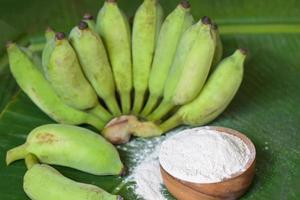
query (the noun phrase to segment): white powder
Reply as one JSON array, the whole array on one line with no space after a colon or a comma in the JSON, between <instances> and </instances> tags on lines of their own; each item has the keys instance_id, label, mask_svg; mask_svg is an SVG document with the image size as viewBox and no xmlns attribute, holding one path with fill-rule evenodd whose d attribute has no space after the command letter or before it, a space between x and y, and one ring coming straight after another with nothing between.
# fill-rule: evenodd
<instances>
[{"instance_id":1,"label":"white powder","mask_svg":"<svg viewBox=\"0 0 300 200\"><path fill-rule=\"evenodd\" d=\"M168 138L167 140L162 143L159 156L159 160L161 165L169 174L182 180L198 183L212 183L221 181L245 170L245 167L250 158L250 151L246 145L242 140L235 136L224 133L219 133L218 131L201 128L195 128L180 132L180 133Z\"/></svg>"},{"instance_id":2,"label":"white powder","mask_svg":"<svg viewBox=\"0 0 300 200\"><path fill-rule=\"evenodd\" d=\"M165 200L165 198L162 194L161 190L162 184L162 178L160 173L160 169L158 159L158 152L159 148L158 148L146 159L139 165L137 167L134 171L133 173L133 177L137 185L136 189L135 187L135 192L147 200Z\"/></svg>"},{"instance_id":3,"label":"white powder","mask_svg":"<svg viewBox=\"0 0 300 200\"><path fill-rule=\"evenodd\" d=\"M129 169L129 177L125 180L125 185L127 185L126 183L134 183L134 185L130 184L127 189L129 190L133 189L135 193L139 196L138 199L149 200L167 200L162 191L165 190L160 172L158 156L160 148L161 143L167 138L175 134L182 129L178 129L175 131L169 132L167 136L162 136L150 139L146 139L138 138L131 141L125 145L119 146L119 149L127 152L127 155L130 155L129 163L135 163L131 166L127 166ZM117 191L121 189L122 188L118 188Z\"/></svg>"}]
</instances>

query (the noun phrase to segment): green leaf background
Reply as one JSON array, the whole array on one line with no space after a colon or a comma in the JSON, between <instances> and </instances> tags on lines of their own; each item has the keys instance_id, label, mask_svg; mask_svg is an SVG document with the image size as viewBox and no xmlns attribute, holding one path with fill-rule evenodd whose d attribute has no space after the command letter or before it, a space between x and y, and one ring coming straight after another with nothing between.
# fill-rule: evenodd
<instances>
[{"instance_id":1,"label":"green leaf background","mask_svg":"<svg viewBox=\"0 0 300 200\"><path fill-rule=\"evenodd\" d=\"M238 47L246 47L250 53L245 68L245 77L242 85L235 99L224 113L211 124L224 126L236 129L244 133L253 140L257 150L257 167L255 179L249 191L242 199L262 200L267 199L287 200L300 198L300 64L300 1L296 0L191 0L193 14L197 19L204 15L212 17L219 24L225 49L225 55L229 55ZM85 12L96 14L103 2L98 0L54 0L50 1L30 0L25 1L15 0L0 0L0 113L0 200L13 200L28 199L22 189L22 179L26 169L22 161L16 163L9 167L5 167L5 154L7 150L24 142L29 131L39 125L54 122L44 114L19 90L9 72L5 52L5 42L10 39L23 44L43 42L42 34L47 26L51 26L57 30L66 32L77 23ZM95 184L109 191L114 191L118 185L122 182L121 178L111 176L107 177L97 177L66 168L57 167L63 174L78 181ZM134 12L141 1L137 0L119 0L120 5L128 16L133 16ZM138 199L131 188L126 186L121 188L120 193L127 200ZM178 2L173 0L160 0L166 12L170 12ZM129 167L134 163L129 163L130 152L121 151L122 158ZM131 149L131 151L139 151L139 149ZM166 195L171 199L171 195Z\"/></svg>"}]
</instances>

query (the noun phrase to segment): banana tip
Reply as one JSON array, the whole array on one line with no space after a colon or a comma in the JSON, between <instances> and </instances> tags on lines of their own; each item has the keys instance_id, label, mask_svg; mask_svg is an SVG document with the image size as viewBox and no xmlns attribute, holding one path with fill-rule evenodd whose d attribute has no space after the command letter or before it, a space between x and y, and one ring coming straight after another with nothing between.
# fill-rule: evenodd
<instances>
[{"instance_id":1,"label":"banana tip","mask_svg":"<svg viewBox=\"0 0 300 200\"><path fill-rule=\"evenodd\" d=\"M46 29L46 32L53 32L53 30L49 25Z\"/></svg>"},{"instance_id":2,"label":"banana tip","mask_svg":"<svg viewBox=\"0 0 300 200\"><path fill-rule=\"evenodd\" d=\"M88 28L88 24L86 22L82 21L78 24L78 28L81 30L84 30Z\"/></svg>"},{"instance_id":3,"label":"banana tip","mask_svg":"<svg viewBox=\"0 0 300 200\"><path fill-rule=\"evenodd\" d=\"M106 0L106 2L111 3L117 3L117 0Z\"/></svg>"},{"instance_id":4,"label":"banana tip","mask_svg":"<svg viewBox=\"0 0 300 200\"><path fill-rule=\"evenodd\" d=\"M59 32L55 34L55 36L57 40L61 40L65 39L65 34L63 32Z\"/></svg>"},{"instance_id":5,"label":"banana tip","mask_svg":"<svg viewBox=\"0 0 300 200\"><path fill-rule=\"evenodd\" d=\"M83 17L84 20L92 20L93 19L93 15L92 15L89 13L85 13Z\"/></svg>"},{"instance_id":6,"label":"banana tip","mask_svg":"<svg viewBox=\"0 0 300 200\"><path fill-rule=\"evenodd\" d=\"M243 55L247 55L248 54L248 50L245 48L239 48L239 50Z\"/></svg>"},{"instance_id":7,"label":"banana tip","mask_svg":"<svg viewBox=\"0 0 300 200\"><path fill-rule=\"evenodd\" d=\"M124 200L123 197L119 196L118 195L117 200Z\"/></svg>"},{"instance_id":8,"label":"banana tip","mask_svg":"<svg viewBox=\"0 0 300 200\"><path fill-rule=\"evenodd\" d=\"M180 3L181 6L186 9L190 8L191 6L188 0L182 0Z\"/></svg>"},{"instance_id":9,"label":"banana tip","mask_svg":"<svg viewBox=\"0 0 300 200\"><path fill-rule=\"evenodd\" d=\"M10 41L7 41L5 45L7 49L14 45L14 42Z\"/></svg>"},{"instance_id":10,"label":"banana tip","mask_svg":"<svg viewBox=\"0 0 300 200\"><path fill-rule=\"evenodd\" d=\"M201 20L203 24L207 24L207 25L212 23L210 18L207 16L205 16L201 18Z\"/></svg>"}]
</instances>

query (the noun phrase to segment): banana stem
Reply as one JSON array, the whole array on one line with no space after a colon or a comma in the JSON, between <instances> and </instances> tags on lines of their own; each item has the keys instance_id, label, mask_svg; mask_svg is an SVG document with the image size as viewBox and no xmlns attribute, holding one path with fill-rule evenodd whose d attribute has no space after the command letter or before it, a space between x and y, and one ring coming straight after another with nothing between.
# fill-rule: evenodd
<instances>
[{"instance_id":1,"label":"banana stem","mask_svg":"<svg viewBox=\"0 0 300 200\"><path fill-rule=\"evenodd\" d=\"M122 113L125 114L129 114L131 109L131 101L130 92L122 92L124 93L120 93L121 103L122 109Z\"/></svg>"},{"instance_id":2,"label":"banana stem","mask_svg":"<svg viewBox=\"0 0 300 200\"><path fill-rule=\"evenodd\" d=\"M12 149L7 152L6 157L6 164L9 165L13 162L17 160L24 159L25 157L28 153L26 149L26 144L23 144L19 146Z\"/></svg>"},{"instance_id":3,"label":"banana stem","mask_svg":"<svg viewBox=\"0 0 300 200\"><path fill-rule=\"evenodd\" d=\"M154 108L158 101L158 96L154 95L150 95L150 96L146 104L146 105L141 113L141 116L145 117L149 115Z\"/></svg>"},{"instance_id":4,"label":"banana stem","mask_svg":"<svg viewBox=\"0 0 300 200\"><path fill-rule=\"evenodd\" d=\"M135 114L139 114L142 108L144 100L144 93L146 92L142 91L135 91L135 96L133 109L133 113Z\"/></svg>"},{"instance_id":5,"label":"banana stem","mask_svg":"<svg viewBox=\"0 0 300 200\"><path fill-rule=\"evenodd\" d=\"M28 154L27 156L26 154L25 161L25 162L27 169L31 169L34 165L39 164L39 162L37 158L37 157L32 154Z\"/></svg>"},{"instance_id":6,"label":"banana stem","mask_svg":"<svg viewBox=\"0 0 300 200\"><path fill-rule=\"evenodd\" d=\"M159 126L160 129L164 132L166 132L178 126L182 123L182 120L180 115L176 113L176 114L171 117L167 120L165 121L160 125Z\"/></svg>"},{"instance_id":7,"label":"banana stem","mask_svg":"<svg viewBox=\"0 0 300 200\"><path fill-rule=\"evenodd\" d=\"M87 114L88 116L85 123L90 125L94 127L98 130L101 131L105 126L107 121L103 121L102 119L98 118L95 116L91 114Z\"/></svg>"},{"instance_id":8,"label":"banana stem","mask_svg":"<svg viewBox=\"0 0 300 200\"><path fill-rule=\"evenodd\" d=\"M112 113L114 116L118 116L121 115L121 111L117 102L115 96L110 96L112 97L105 98L105 102L108 108Z\"/></svg>"},{"instance_id":9,"label":"banana stem","mask_svg":"<svg viewBox=\"0 0 300 200\"><path fill-rule=\"evenodd\" d=\"M153 121L157 121L167 114L174 106L172 103L163 101L158 107L159 108L156 108L148 117L147 116L148 120Z\"/></svg>"},{"instance_id":10,"label":"banana stem","mask_svg":"<svg viewBox=\"0 0 300 200\"><path fill-rule=\"evenodd\" d=\"M113 117L104 107L99 104L98 104L93 108L91 109L87 112L93 114L101 119L105 122L106 122L113 118Z\"/></svg>"}]
</instances>

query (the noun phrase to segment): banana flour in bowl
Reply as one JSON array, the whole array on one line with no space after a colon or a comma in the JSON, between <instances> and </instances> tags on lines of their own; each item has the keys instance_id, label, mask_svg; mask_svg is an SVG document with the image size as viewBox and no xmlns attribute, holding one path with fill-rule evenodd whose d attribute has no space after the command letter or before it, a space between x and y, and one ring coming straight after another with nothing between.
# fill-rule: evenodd
<instances>
[{"instance_id":1,"label":"banana flour in bowl","mask_svg":"<svg viewBox=\"0 0 300 200\"><path fill-rule=\"evenodd\" d=\"M251 156L250 150L244 142L239 138L233 135L215 130L204 128L194 128L185 130L169 138L162 143L159 155L159 162L163 169L173 176L181 180L196 183L216 183L230 178L246 170L246 166Z\"/></svg>"}]
</instances>

